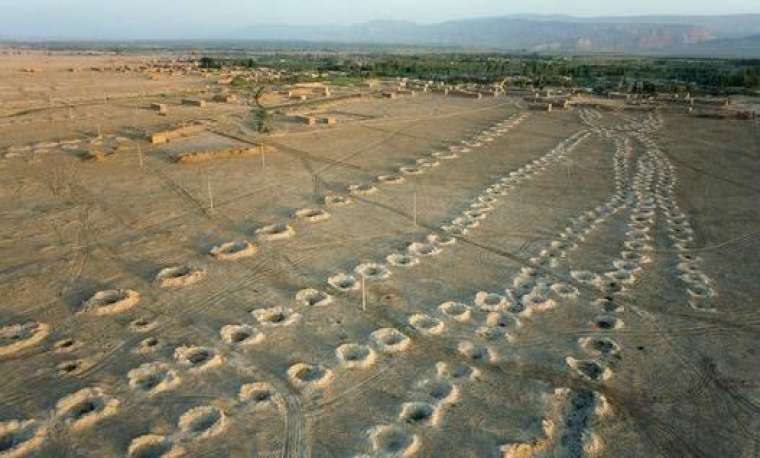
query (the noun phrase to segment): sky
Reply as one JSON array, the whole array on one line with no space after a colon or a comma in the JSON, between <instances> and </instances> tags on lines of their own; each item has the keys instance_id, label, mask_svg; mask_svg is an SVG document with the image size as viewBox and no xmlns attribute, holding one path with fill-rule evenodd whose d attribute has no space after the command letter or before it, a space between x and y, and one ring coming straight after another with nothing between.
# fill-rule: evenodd
<instances>
[{"instance_id":1,"label":"sky","mask_svg":"<svg viewBox=\"0 0 760 458\"><path fill-rule=\"evenodd\" d=\"M215 0L0 0L0 38L167 38L220 36L226 30L234 30L258 24L287 24L291 25L348 24L376 20L406 20L421 23L430 23L462 18L521 14L563 14L579 16L621 16L655 14L727 14L760 13L760 0L621 0L534 0L517 2L512 0Z\"/></svg>"}]
</instances>

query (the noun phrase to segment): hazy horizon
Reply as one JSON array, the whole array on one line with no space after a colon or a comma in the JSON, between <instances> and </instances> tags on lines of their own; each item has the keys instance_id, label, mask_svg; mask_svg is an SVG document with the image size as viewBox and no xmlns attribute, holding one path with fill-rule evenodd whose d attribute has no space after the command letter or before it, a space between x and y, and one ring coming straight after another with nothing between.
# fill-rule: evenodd
<instances>
[{"instance_id":1,"label":"hazy horizon","mask_svg":"<svg viewBox=\"0 0 760 458\"><path fill-rule=\"evenodd\" d=\"M496 0L472 0L466 4L450 0L419 0L412 4L405 0L367 0L359 3L335 0L281 0L275 3L248 2L243 0L226 0L220 6L200 0L170 0L159 3L146 0L99 2L92 0L26 0L22 5L16 0L0 0L4 13L0 21L0 38L158 39L223 37L226 32L232 33L242 28L258 25L345 25L382 20L400 20L426 24L469 18L517 15L566 15L578 17L675 15L713 15L758 14L760 10L755 0L728 0L719 4L703 2L696 4L682 0L668 3L659 1L647 0L624 6L598 0L586 0L569 4L556 0L540 0L531 4L529 9L523 4L501 2Z\"/></svg>"}]
</instances>

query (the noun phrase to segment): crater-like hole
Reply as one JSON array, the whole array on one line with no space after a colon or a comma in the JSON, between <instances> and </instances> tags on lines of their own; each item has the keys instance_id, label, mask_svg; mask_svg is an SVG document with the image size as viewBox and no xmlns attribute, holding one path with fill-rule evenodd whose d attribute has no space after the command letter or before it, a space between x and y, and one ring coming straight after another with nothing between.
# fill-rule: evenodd
<instances>
[{"instance_id":1,"label":"crater-like hole","mask_svg":"<svg viewBox=\"0 0 760 458\"><path fill-rule=\"evenodd\" d=\"M390 333L386 334L381 337L381 341L385 344L390 346L393 345L397 344L403 341L403 336L400 335L395 333Z\"/></svg>"},{"instance_id":2,"label":"crater-like hole","mask_svg":"<svg viewBox=\"0 0 760 458\"><path fill-rule=\"evenodd\" d=\"M593 380L597 380L601 376L602 372L602 368L597 363L589 361L583 361L578 363L577 370Z\"/></svg>"},{"instance_id":3,"label":"crater-like hole","mask_svg":"<svg viewBox=\"0 0 760 458\"><path fill-rule=\"evenodd\" d=\"M199 433L207 430L214 426L220 419L220 415L218 411L214 410L210 410L207 415L199 415L193 419L191 423L188 426L187 431L194 433Z\"/></svg>"},{"instance_id":4,"label":"crater-like hole","mask_svg":"<svg viewBox=\"0 0 760 458\"><path fill-rule=\"evenodd\" d=\"M233 343L238 343L242 342L251 337L251 332L242 330L238 330L231 335L231 339Z\"/></svg>"},{"instance_id":5,"label":"crater-like hole","mask_svg":"<svg viewBox=\"0 0 760 458\"><path fill-rule=\"evenodd\" d=\"M197 350L190 353L187 357L188 361L189 361L194 365L198 365L203 363L209 360L211 356L210 352L203 350Z\"/></svg>"},{"instance_id":6,"label":"crater-like hole","mask_svg":"<svg viewBox=\"0 0 760 458\"><path fill-rule=\"evenodd\" d=\"M70 411L70 415L74 420L79 419L99 409L99 403L93 400L85 400L74 406Z\"/></svg>"},{"instance_id":7,"label":"crater-like hole","mask_svg":"<svg viewBox=\"0 0 760 458\"><path fill-rule=\"evenodd\" d=\"M597 351L603 353L609 353L614 350L615 346L612 342L605 339L594 339L591 344L592 348Z\"/></svg>"},{"instance_id":8,"label":"crater-like hole","mask_svg":"<svg viewBox=\"0 0 760 458\"><path fill-rule=\"evenodd\" d=\"M321 379L323 375L323 371L316 367L306 366L301 368L295 373L295 377L301 380L309 382L314 381Z\"/></svg>"},{"instance_id":9,"label":"crater-like hole","mask_svg":"<svg viewBox=\"0 0 760 458\"><path fill-rule=\"evenodd\" d=\"M161 458L165 456L172 448L171 444L162 442L157 442L155 443L147 444L134 451L130 454L130 458Z\"/></svg>"},{"instance_id":10,"label":"crater-like hole","mask_svg":"<svg viewBox=\"0 0 760 458\"><path fill-rule=\"evenodd\" d=\"M596 326L601 329L613 329L615 326L616 320L613 318L609 317L606 317L602 318L598 318L596 321Z\"/></svg>"},{"instance_id":11,"label":"crater-like hole","mask_svg":"<svg viewBox=\"0 0 760 458\"><path fill-rule=\"evenodd\" d=\"M156 373L152 373L142 378L137 381L137 385L142 389L146 391L150 391L158 385L159 385L162 379L162 374Z\"/></svg>"},{"instance_id":12,"label":"crater-like hole","mask_svg":"<svg viewBox=\"0 0 760 458\"><path fill-rule=\"evenodd\" d=\"M71 361L73 362L68 362L64 363L59 366L59 370L64 373L70 373L75 371L80 367L80 363L77 361Z\"/></svg>"},{"instance_id":13,"label":"crater-like hole","mask_svg":"<svg viewBox=\"0 0 760 458\"><path fill-rule=\"evenodd\" d=\"M265 402L271 399L272 397L272 393L268 391L264 390L256 392L253 396L252 399L257 402Z\"/></svg>"}]
</instances>

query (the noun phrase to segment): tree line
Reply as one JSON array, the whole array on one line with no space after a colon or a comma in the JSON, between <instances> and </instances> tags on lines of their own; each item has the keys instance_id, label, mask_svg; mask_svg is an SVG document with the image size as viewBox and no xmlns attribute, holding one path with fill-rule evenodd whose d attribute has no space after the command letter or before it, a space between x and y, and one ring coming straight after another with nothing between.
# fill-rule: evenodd
<instances>
[{"instance_id":1,"label":"tree line","mask_svg":"<svg viewBox=\"0 0 760 458\"><path fill-rule=\"evenodd\" d=\"M254 69L261 67L275 68L294 75L293 80L305 79L304 74L337 74L350 78L405 77L454 83L485 83L500 82L507 78L519 85L528 83L534 86L576 86L592 88L598 91L621 90L640 92L671 90L685 90L711 92L725 92L760 89L760 59L707 59L580 56L576 57L517 54L432 53L428 54L368 54L280 53L276 52L244 58L219 58L203 56L198 63L202 68L218 68L231 66Z\"/></svg>"}]
</instances>

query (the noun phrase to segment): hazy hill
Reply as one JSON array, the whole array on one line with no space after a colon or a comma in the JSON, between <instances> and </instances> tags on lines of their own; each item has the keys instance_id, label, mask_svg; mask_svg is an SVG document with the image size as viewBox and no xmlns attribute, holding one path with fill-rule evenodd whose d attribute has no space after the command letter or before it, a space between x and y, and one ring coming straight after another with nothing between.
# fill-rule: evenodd
<instances>
[{"instance_id":1,"label":"hazy hill","mask_svg":"<svg viewBox=\"0 0 760 458\"><path fill-rule=\"evenodd\" d=\"M458 48L485 50L572 53L618 53L672 55L760 57L757 42L760 35L760 14L701 16L577 17L557 15L520 15L463 19L424 25L407 21L375 21L351 25L254 25L238 29L209 24L202 27L181 21L154 24L140 32L141 36L153 41L180 40L200 42L199 46L216 46L220 43L239 43L241 47L264 45L274 47L289 43L298 43L298 47L310 48L320 45L365 48L383 47L398 48L435 48L439 50ZM113 26L95 21L91 27L75 31L63 26L54 28L55 35L25 38L30 42L89 40L109 46L113 42L132 42L137 38L128 23ZM7 30L0 30L0 40L4 35L8 41L18 37Z\"/></svg>"},{"instance_id":2,"label":"hazy hill","mask_svg":"<svg viewBox=\"0 0 760 458\"><path fill-rule=\"evenodd\" d=\"M583 18L560 16L523 16L514 16L458 20L426 25L400 21L377 21L347 26L253 26L240 31L231 38L326 41L340 42L445 46L457 46L467 48L487 48L508 50L583 52L664 52L694 47L695 50L703 49L701 45L709 41L727 38L741 38L760 33L760 15L716 16L662 16Z\"/></svg>"},{"instance_id":3,"label":"hazy hill","mask_svg":"<svg viewBox=\"0 0 760 458\"><path fill-rule=\"evenodd\" d=\"M733 57L745 57L749 56L756 57L760 57L760 34L739 38L721 39L713 40L694 46L689 49L693 54Z\"/></svg>"},{"instance_id":4,"label":"hazy hill","mask_svg":"<svg viewBox=\"0 0 760 458\"><path fill-rule=\"evenodd\" d=\"M744 15L708 16L648 16L617 18L613 17L603 18L593 18L592 21L599 21L611 23L618 22L631 22L655 24L688 24L703 28L709 32L717 38L735 38L753 35L760 34L760 14L746 14Z\"/></svg>"}]
</instances>

